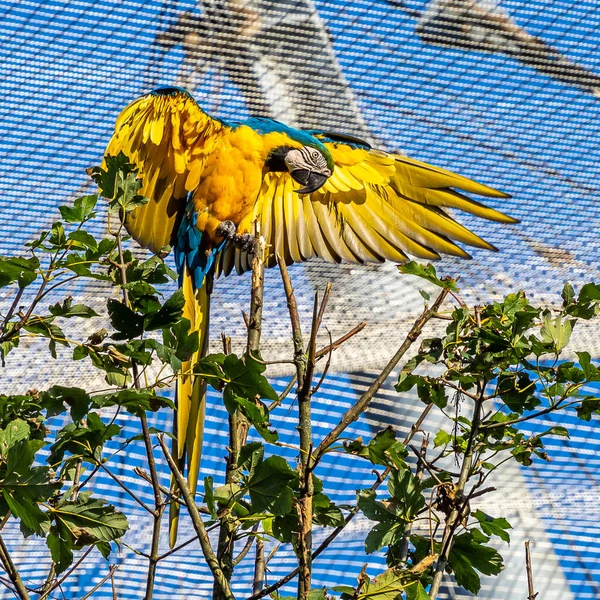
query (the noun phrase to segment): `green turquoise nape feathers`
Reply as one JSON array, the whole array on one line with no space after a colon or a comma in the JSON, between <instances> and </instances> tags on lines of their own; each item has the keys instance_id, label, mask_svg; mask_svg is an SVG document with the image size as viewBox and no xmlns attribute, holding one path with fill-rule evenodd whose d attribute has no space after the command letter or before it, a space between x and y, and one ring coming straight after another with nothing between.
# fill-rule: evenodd
<instances>
[{"instance_id":1,"label":"green turquoise nape feathers","mask_svg":"<svg viewBox=\"0 0 600 600\"><path fill-rule=\"evenodd\" d=\"M457 209L485 219L510 224L518 221L465 195L470 193L500 200L508 195L448 171L400 155L372 149L369 144L351 136L315 130L303 131L266 118L229 123L206 114L185 89L165 86L134 101L121 112L105 154L113 156L123 152L136 167L144 183L140 191L151 200L127 215L126 226L132 238L155 253L172 244L185 300L184 315L200 338L200 350L183 364L177 387L174 454L181 469L187 468L190 489L195 492L199 474L206 397L204 381L193 375L193 365L207 351L210 287L214 275L228 275L235 269L239 274L250 269L254 222L258 221L269 251L266 264L274 266L276 254L288 264L318 257L331 262L369 263L386 261L405 262L410 255L432 261L445 254L469 258L462 245L493 250L493 246L455 220L445 209ZM170 544L175 545L179 505L172 503Z\"/></svg>"}]
</instances>

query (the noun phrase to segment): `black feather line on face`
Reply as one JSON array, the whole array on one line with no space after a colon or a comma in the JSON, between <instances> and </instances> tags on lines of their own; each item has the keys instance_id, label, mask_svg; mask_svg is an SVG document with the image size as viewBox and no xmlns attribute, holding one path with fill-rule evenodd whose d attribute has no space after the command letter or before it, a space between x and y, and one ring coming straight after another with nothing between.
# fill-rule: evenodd
<instances>
[{"instance_id":1,"label":"black feather line on face","mask_svg":"<svg viewBox=\"0 0 600 600\"><path fill-rule=\"evenodd\" d=\"M288 168L285 161L285 158L288 152L294 148L290 146L281 146L272 150L267 159L265 165L270 172L287 172Z\"/></svg>"}]
</instances>

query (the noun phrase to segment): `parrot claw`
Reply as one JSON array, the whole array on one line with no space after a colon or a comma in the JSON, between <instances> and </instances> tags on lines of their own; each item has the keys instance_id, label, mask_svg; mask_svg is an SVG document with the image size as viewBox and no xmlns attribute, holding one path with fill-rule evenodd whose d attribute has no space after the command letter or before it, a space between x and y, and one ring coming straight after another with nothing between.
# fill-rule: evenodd
<instances>
[{"instance_id":1,"label":"parrot claw","mask_svg":"<svg viewBox=\"0 0 600 600\"><path fill-rule=\"evenodd\" d=\"M248 233L240 235L236 235L233 240L234 243L241 251L251 253L249 254L254 254L255 249L257 240L254 236Z\"/></svg>"},{"instance_id":2,"label":"parrot claw","mask_svg":"<svg viewBox=\"0 0 600 600\"><path fill-rule=\"evenodd\" d=\"M257 240L253 235L246 233L239 235L237 233L237 227L232 221L227 220L220 223L216 231L217 235L224 238L228 241L231 241L239 249L243 252L247 252L253 255Z\"/></svg>"},{"instance_id":3,"label":"parrot claw","mask_svg":"<svg viewBox=\"0 0 600 600\"><path fill-rule=\"evenodd\" d=\"M237 228L235 224L229 220L221 222L218 226L216 230L217 235L224 238L228 240L233 240L236 236Z\"/></svg>"}]
</instances>

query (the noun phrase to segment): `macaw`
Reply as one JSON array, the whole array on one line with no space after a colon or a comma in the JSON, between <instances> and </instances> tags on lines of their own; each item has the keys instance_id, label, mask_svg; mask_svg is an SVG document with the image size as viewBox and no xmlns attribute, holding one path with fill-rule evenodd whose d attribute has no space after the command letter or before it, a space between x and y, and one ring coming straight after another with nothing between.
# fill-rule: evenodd
<instances>
[{"instance_id":1,"label":"macaw","mask_svg":"<svg viewBox=\"0 0 600 600\"><path fill-rule=\"evenodd\" d=\"M190 490L195 493L199 472L205 412L205 387L200 378L193 378L193 365L207 349L210 293L213 277L251 269L255 220L267 245L266 266L274 266L278 255L288 264L318 257L331 262L369 263L389 260L399 264L408 260L408 255L435 261L442 253L469 259L469 254L455 242L495 251L494 247L457 222L444 209L458 209L492 221L515 224L517 220L472 199L457 190L494 198L510 197L501 192L445 170L399 155L377 150L355 137L315 130L298 130L271 119L253 118L240 122L215 119L202 110L189 93L178 87L162 87L130 103L119 116L105 155L124 153L137 168L143 184L140 192L151 200L127 215L125 226L137 243L157 254L172 245L185 299L184 315L199 334L200 350L183 367L177 384L174 453L182 468L186 460ZM170 543L175 544L177 514L173 511Z\"/></svg>"}]
</instances>

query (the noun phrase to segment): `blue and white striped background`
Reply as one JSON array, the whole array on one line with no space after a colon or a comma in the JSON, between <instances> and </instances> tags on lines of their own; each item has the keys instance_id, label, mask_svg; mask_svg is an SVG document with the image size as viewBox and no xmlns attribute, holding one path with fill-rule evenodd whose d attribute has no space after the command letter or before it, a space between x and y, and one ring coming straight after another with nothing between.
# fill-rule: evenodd
<instances>
[{"instance_id":1,"label":"blue and white striped background","mask_svg":"<svg viewBox=\"0 0 600 600\"><path fill-rule=\"evenodd\" d=\"M414 20L384 0L318 1L314 5L329 29L338 61L370 128L389 147L476 178L510 192L514 197L496 206L523 220L522 225L509 231L493 224L474 225L503 251L495 255L478 252L470 263L444 261L443 271L462 274L462 284L471 298L485 301L520 286L537 298L553 301L565 278L580 284L598 276L600 210L598 204L600 117L597 98L549 79L507 57L424 45L414 34ZM133 0L0 0L0 253L10 253L57 217L57 207L86 187L85 167L98 163L120 108L145 89L155 33L181 10L197 10L193 1L168 2ZM600 573L596 566L600 548L597 467L598 436L593 422L584 425L569 417L572 438L548 442L553 461L524 471L516 467L497 483L502 491L482 507L492 515L506 515L515 528L506 571L498 578L486 578L480 596L495 599L526 596L521 540L533 538L537 588L542 598L599 598ZM393 267L361 268L316 264L292 269L304 317L310 312L313 290L332 278L335 288L327 323L335 336L367 318L370 327L335 362L338 373L328 378L315 411L315 432L321 437L372 379L371 369L385 361L422 302L412 281L398 277ZM523 0L501 2L519 24L590 69L600 72L600 12L596 3L586 0L545 0L534 5ZM359 540L368 525L358 519L315 564L315 584L351 583L367 559L374 574L383 564L381 557L365 557ZM203 598L209 595L210 581L195 544L160 565L156 598ZM0 393L47 385L52 382L95 385L89 375L63 361L29 364L34 348L25 348L25 359L11 358ZM367 417L353 427L352 434L368 436L391 421L405 432L421 409L414 397L399 398L390 385L375 401ZM224 329L239 341L243 328L239 314L247 305L248 278L231 278L216 285L214 335ZM322 474L331 476L328 494L338 502L352 502L356 489L370 485L372 477L365 466L337 453L326 460ZM244 117L246 110L238 90L213 69L195 92L202 105L223 117ZM287 316L275 273L268 276L265 329L271 355L284 351L287 337ZM133 517L127 543L142 550L149 545L149 532L138 508L107 476L98 476L96 486ZM123 546L114 559L121 565L116 577L119 598L141 598L146 562ZM47 571L46 555L33 539L22 543L10 525L4 532L28 581L39 582ZM204 472L222 480L224 411L212 405ZM106 574L106 565L100 557L80 568L58 598L79 598ZM149 493L130 470L144 462L141 447L133 445L119 458L121 477L147 501ZM167 54L156 75L160 83L173 83L184 56L179 46ZM281 406L275 420L284 439L293 439L295 411ZM600 358L600 333L590 328L574 340ZM100 284L76 292L101 306L107 291ZM241 564L234 588L242 594L248 590L251 565ZM272 582L294 565L289 552L268 577ZM134 433L137 423L121 420L124 438ZM559 262L539 249L566 251ZM108 583L93 598L113 598ZM461 591L449 588L448 597L466 597ZM423 10L426 0L413 0L412 6ZM161 415L157 426L167 427L168 415Z\"/></svg>"}]
</instances>

